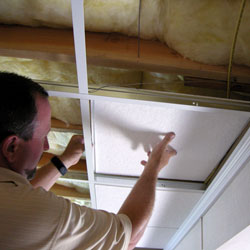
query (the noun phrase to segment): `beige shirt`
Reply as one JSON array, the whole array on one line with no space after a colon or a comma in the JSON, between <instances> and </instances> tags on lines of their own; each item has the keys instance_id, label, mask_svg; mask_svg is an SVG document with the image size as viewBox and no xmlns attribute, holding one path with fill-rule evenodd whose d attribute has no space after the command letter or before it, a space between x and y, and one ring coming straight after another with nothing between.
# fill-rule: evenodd
<instances>
[{"instance_id":1,"label":"beige shirt","mask_svg":"<svg viewBox=\"0 0 250 250\"><path fill-rule=\"evenodd\" d=\"M67 200L57 196L50 192L48 192L41 188L34 189L30 183L22 176L10 170L6 169L0 167L0 249L10 250L14 249L37 250L43 250L47 249L58 250L82 249L86 250L91 249L99 250L102 249L106 250L117 249L127 249L130 239L132 227L130 220L126 215L117 215L100 210L96 210L74 204Z\"/></svg>"}]
</instances>

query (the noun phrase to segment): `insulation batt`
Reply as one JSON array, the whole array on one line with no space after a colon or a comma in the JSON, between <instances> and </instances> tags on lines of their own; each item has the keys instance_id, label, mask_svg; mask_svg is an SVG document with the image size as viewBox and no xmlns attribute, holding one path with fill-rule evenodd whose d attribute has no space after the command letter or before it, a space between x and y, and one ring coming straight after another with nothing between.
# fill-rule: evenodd
<instances>
[{"instance_id":1,"label":"insulation batt","mask_svg":"<svg viewBox=\"0 0 250 250\"><path fill-rule=\"evenodd\" d=\"M48 139L50 147L48 151L46 152L57 155L61 155L63 153L71 138L75 133L67 132L50 131L48 135ZM85 154L83 154L82 158L86 157L85 156Z\"/></svg>"},{"instance_id":2,"label":"insulation batt","mask_svg":"<svg viewBox=\"0 0 250 250\"><path fill-rule=\"evenodd\" d=\"M70 132L64 132L50 131L48 135L48 139L50 147L48 151L46 151L52 154L61 155L64 151L66 147L70 140L70 139L74 134Z\"/></svg>"},{"instance_id":3,"label":"insulation batt","mask_svg":"<svg viewBox=\"0 0 250 250\"><path fill-rule=\"evenodd\" d=\"M175 50L182 55L193 60L209 64L227 64L229 59L229 55L240 6L241 0L173 0L141 0L141 8L140 33L142 38L149 39L157 39L165 43L171 48ZM0 22L11 24L20 24L34 26L67 27L72 27L70 0L0 0ZM117 32L132 36L137 36L138 28L139 0L84 0L86 30L98 32ZM241 64L250 66L250 34L249 30L250 20L250 5L249 0L247 1L237 41L234 63Z\"/></svg>"},{"instance_id":4,"label":"insulation batt","mask_svg":"<svg viewBox=\"0 0 250 250\"><path fill-rule=\"evenodd\" d=\"M191 87L184 86L183 79L179 76L171 74L165 74L150 72L145 72L122 69L109 68L93 66L88 66L88 81L90 85L97 86L118 86L134 88L148 89L152 90L176 92L180 93L212 96L221 97L225 97L225 91L219 90ZM12 72L29 77L35 80L49 81L59 83L63 83L69 86L72 85L77 86L77 80L76 65L73 63L66 63L40 60L5 57L0 57L0 71ZM52 117L60 120L68 124L80 125L82 122L80 108L80 103L78 99L65 98L59 97L50 97L50 102L52 110ZM49 90L58 90L58 88L53 89L53 85L49 85Z\"/></svg>"},{"instance_id":5,"label":"insulation batt","mask_svg":"<svg viewBox=\"0 0 250 250\"><path fill-rule=\"evenodd\" d=\"M76 65L73 63L66 63L38 60L17 58L5 57L0 57L0 71L13 72L36 80L49 81L59 83L64 83L67 85L77 85L77 80ZM142 72L124 69L104 68L102 67L88 66L88 80L89 84L100 86L107 85L126 86L132 84L133 87L138 87L141 80ZM80 103L78 99L74 99L57 97L50 97L50 102L52 110L52 117L60 120L68 124L80 125L82 122L81 120ZM53 90L53 85L48 89Z\"/></svg>"},{"instance_id":6,"label":"insulation batt","mask_svg":"<svg viewBox=\"0 0 250 250\"><path fill-rule=\"evenodd\" d=\"M0 57L0 71L5 71L12 72L29 77L35 80L49 81L74 85L77 85L77 76L76 65L73 63L56 62L43 60L30 59L20 58L4 57ZM109 68L94 66L87 66L88 76L88 83L91 84L101 86L104 84L122 86L126 86L130 84L136 83L141 83L142 72L124 69Z\"/></svg>"}]
</instances>

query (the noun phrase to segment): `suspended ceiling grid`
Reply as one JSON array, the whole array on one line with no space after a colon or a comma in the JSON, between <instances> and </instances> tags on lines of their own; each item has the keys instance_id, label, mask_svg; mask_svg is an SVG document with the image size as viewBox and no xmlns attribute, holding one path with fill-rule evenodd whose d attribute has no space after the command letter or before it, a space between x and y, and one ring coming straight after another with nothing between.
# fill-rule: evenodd
<instances>
[{"instance_id":1,"label":"suspended ceiling grid","mask_svg":"<svg viewBox=\"0 0 250 250\"><path fill-rule=\"evenodd\" d=\"M176 131L177 137L174 145L180 154L169 165L170 172L166 171L161 174L161 178L167 179L162 185L158 185L156 210L159 215L166 212L162 206L163 200L170 205L172 200L178 200L178 195L170 197L174 193L178 194L182 192L191 197L187 199L179 198L183 203L178 203L180 208L189 202L189 207L184 211L175 214L180 216L177 221L169 224L159 225L159 218L153 216L141 246L156 247L148 245L156 231L162 235L162 240L161 244L166 243L167 233L169 238L176 230L203 193L204 186L193 182L203 183L206 178L218 164L246 124L249 117L249 112L217 110L219 106L216 100L212 101L201 97L186 98L180 95L173 98L165 104L161 97L151 93L151 100L147 100L143 95L134 97L130 93L125 98L118 95L119 89L104 94L97 90L92 95L88 94L86 59L84 25L82 6L82 1L72 0L76 59L78 72L79 94L50 91L51 95L80 99L87 156L88 178L93 206L100 208L109 208L115 212L127 194L140 172L138 161L145 157L145 151L149 141L155 143L168 129ZM225 102L224 107L230 109L249 110L249 104L238 102ZM207 166L202 166L202 172L199 164L192 166L195 158L191 151L199 151L198 157L200 161L214 160ZM109 147L99 141L121 144L115 149L117 153L104 151ZM216 135L223 137L218 153L212 142ZM129 166L137 165L134 169L123 170L128 166L119 165L126 160L134 158L138 157L135 162L128 162ZM110 192L117 196L118 203L110 204L109 197L104 197ZM188 151L193 158L183 172L183 165L188 157ZM125 148L127 155L125 160L118 154ZM199 136L194 135L190 137L189 131L193 130L194 125ZM140 134L142 127L144 132L150 131L150 137L146 139L145 133ZM142 118L138 119L141 113L146 114L147 124ZM208 109L199 107L200 105L217 107L214 109ZM108 166L109 162L118 164L120 169L115 169L115 165ZM116 107L121 111L113 117ZM220 128L213 126L217 121L221 124ZM112 155L111 159L105 159L105 156ZM163 123L161 117L168 117ZM132 175L131 179L122 175ZM208 158L208 152L214 156ZM206 147L202 146L207 139ZM199 138L201 134L206 136L203 138ZM213 130L214 138L210 136ZM151 118L154 113L153 123ZM178 164L175 170L174 164ZM109 127L113 128L111 133ZM193 137L194 140L187 139ZM230 136L226 137L229 132ZM138 135L139 139L134 136ZM119 160L117 162L111 160Z\"/></svg>"},{"instance_id":2,"label":"suspended ceiling grid","mask_svg":"<svg viewBox=\"0 0 250 250\"><path fill-rule=\"evenodd\" d=\"M118 98L118 102L125 102L126 104L111 103L114 99L107 97L89 96L88 91L86 75L86 60L84 47L81 39L84 40L83 23L83 16L73 14L73 18L75 39L76 59L78 71L79 95L74 97L80 97L86 148L88 172L91 195L93 206L99 208L108 209L115 212L130 190L131 184L121 177L128 174L124 169L127 165L119 165L125 160L118 157L117 153L125 149L119 146L117 152L105 151L103 150L112 148L106 142L114 143L114 139L118 139L116 142L124 145L121 135L125 138L132 138L145 125L143 119L137 120L126 116L133 115L138 118L138 114L143 109L136 104L128 104L126 99L122 100ZM180 123L184 116L186 131L181 131L181 127L179 128L180 132L188 136L194 125L197 125L197 135L204 134L208 136L202 139L210 141L197 158L201 159L207 156L207 152L211 153L217 156L212 158L216 158L208 171L195 178L196 181L203 182L209 174L218 163L240 133L249 118L249 113L242 112L224 113L217 110L213 110L215 114L211 111L202 113L198 108L192 107L192 111L186 111L180 106L171 107L166 115L166 108L152 108L150 102L146 102L149 107L145 107L144 113L148 114L147 121L150 122L151 113L159 112L158 117L153 125L146 127L145 131L150 130L153 135L151 138L156 143L155 138L156 133L158 138L165 132L167 128L163 126L159 129L156 125L161 121L162 113L169 118L168 122L174 119L176 123L172 123L169 129L174 130ZM172 233L168 232L169 238L180 225L183 219L199 199L202 193L195 185L191 192L187 191L185 193L197 198L190 203L192 199L188 199L183 203L179 204L180 207L186 207L182 205L189 202L191 208L187 208L184 213L178 213L183 216L179 222L175 224L170 224L160 225L156 222L150 222L146 235L139 246L150 247L164 247L162 246L150 245L146 238L152 236L150 229L159 230L165 229L160 232L167 238L167 230L173 229ZM223 149L219 154L216 149L211 144L214 138L208 132L212 128L216 121L221 123L220 130L213 131L217 138L221 131L226 135L232 130L230 138L226 137L226 141L221 142ZM169 176L167 172L162 174L161 178L173 179L192 180L192 174L187 168L183 173L185 177L177 174L181 169L183 162L179 164L179 171L174 170L176 173ZM169 190L165 185L165 191L157 190L157 196L162 196L158 193L164 194L157 202L156 208L161 211L157 213L164 216L164 210L160 209L164 201L168 200L164 195L169 195L177 191ZM111 175L118 175L122 180L119 185L112 185L114 179L110 179L104 183L103 179L98 179L98 173L105 174L107 178ZM82 6L80 2L72 1L72 11L79 13ZM196 140L192 140L189 150L196 146L198 150L202 150L201 146L202 142L197 144L198 139L196 136ZM126 153L130 153L134 151L132 146L125 143ZM138 169L134 171L127 170L133 176L138 176L140 171ZM106 170L110 162L114 162L113 169ZM122 107L118 110L119 116L115 117L114 113L117 107ZM142 156L142 151L146 149L141 147L138 155ZM180 142L176 141L177 151L179 145L183 146ZM159 220L159 218L153 216L151 220L155 221ZM129 162L128 166L135 165L135 162ZM118 172L113 170L119 164ZM193 173L198 173L195 168ZM184 189L181 184L179 189ZM130 122L132 119L132 131ZM67 97L73 97L70 95L66 94ZM196 114L200 112L201 117ZM133 103L140 103L138 100ZM100 137L105 134L107 137ZM92 100L91 107L89 101ZM116 158L120 162L115 162ZM227 127L223 129L226 123ZM173 169L174 165L169 167ZM127 108L131 105L131 109ZM230 115L235 116L229 118ZM199 120L197 122L194 117ZM230 123L232 119L234 123ZM123 125L127 122L127 126ZM139 139L138 143L142 143ZM131 155L127 159L132 158ZM101 180L99 184L97 180Z\"/></svg>"}]
</instances>

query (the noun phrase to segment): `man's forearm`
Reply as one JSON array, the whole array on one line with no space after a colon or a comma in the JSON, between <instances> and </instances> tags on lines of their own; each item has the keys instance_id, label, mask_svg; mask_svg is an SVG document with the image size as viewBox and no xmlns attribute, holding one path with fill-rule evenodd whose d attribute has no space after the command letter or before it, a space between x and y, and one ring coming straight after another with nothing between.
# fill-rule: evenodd
<instances>
[{"instance_id":1,"label":"man's forearm","mask_svg":"<svg viewBox=\"0 0 250 250\"><path fill-rule=\"evenodd\" d=\"M176 135L172 132L171 133L167 133L164 139L154 147L153 151L148 153L149 158L148 161L142 161L141 164L145 166L144 170L142 174L127 198L118 213L122 213L127 215L130 219L132 223L132 231L129 249L133 249L143 234L146 228L148 222L151 216L155 200L156 186L158 175L161 169L168 164L170 158L177 153L172 147L168 145Z\"/></svg>"},{"instance_id":2,"label":"man's forearm","mask_svg":"<svg viewBox=\"0 0 250 250\"><path fill-rule=\"evenodd\" d=\"M157 178L157 172L154 173L146 168L143 172L139 179L132 190L122 206L118 213L125 214L129 217L132 223L132 236L129 249L133 249L141 237L144 232L149 220L152 213L153 208L155 200L155 193Z\"/></svg>"},{"instance_id":3,"label":"man's forearm","mask_svg":"<svg viewBox=\"0 0 250 250\"><path fill-rule=\"evenodd\" d=\"M63 154L59 156L59 158L65 166L67 169L78 162L84 150L83 139L83 137L79 135L73 135ZM49 190L54 184L56 181L61 175L60 173L54 165L51 162L46 165L42 167L38 170L34 179L29 182L36 188L38 187L42 187L46 190Z\"/></svg>"},{"instance_id":4,"label":"man's forearm","mask_svg":"<svg viewBox=\"0 0 250 250\"><path fill-rule=\"evenodd\" d=\"M61 175L59 171L57 169L52 163L48 163L48 164L44 166L39 169L38 170L34 178L30 182L33 186L35 188L42 187L46 190L48 191L54 184Z\"/></svg>"},{"instance_id":5,"label":"man's forearm","mask_svg":"<svg viewBox=\"0 0 250 250\"><path fill-rule=\"evenodd\" d=\"M61 175L61 174L58 170L53 163L49 162L49 163L39 168L34 178L30 182L33 186L34 188L41 187L48 191L55 183L57 180ZM67 169L69 168L73 165L69 159L63 155L62 155L58 157Z\"/></svg>"}]
</instances>

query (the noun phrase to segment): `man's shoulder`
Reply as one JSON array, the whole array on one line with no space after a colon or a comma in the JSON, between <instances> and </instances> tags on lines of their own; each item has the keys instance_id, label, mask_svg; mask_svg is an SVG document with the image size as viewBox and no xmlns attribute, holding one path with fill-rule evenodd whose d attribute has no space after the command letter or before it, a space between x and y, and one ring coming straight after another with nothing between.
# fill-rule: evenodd
<instances>
[{"instance_id":1,"label":"man's shoulder","mask_svg":"<svg viewBox=\"0 0 250 250\"><path fill-rule=\"evenodd\" d=\"M30 184L17 185L5 182L0 184L0 197L1 201L0 206L0 217L2 229L0 226L0 249L2 244L5 243L6 239L13 237L13 245L22 244L29 246L26 248L24 246L23 249L46 249L51 248L52 243L58 232L61 227L63 218L66 216L66 212L70 205L65 199L56 196L52 193L48 192L41 188L34 189ZM12 242L7 242L8 245L12 245ZM40 247L31 248L30 246L38 246Z\"/></svg>"},{"instance_id":2,"label":"man's shoulder","mask_svg":"<svg viewBox=\"0 0 250 250\"><path fill-rule=\"evenodd\" d=\"M36 218L36 214L40 217L47 216L61 213L63 209L64 209L68 202L64 199L55 195L51 192L46 191L42 188L38 188L34 189L30 184L15 185L14 183L5 183L5 185L0 185L0 198L3 203L0 207L0 210L5 208L5 211L12 210L15 212L22 211L22 213L27 213L32 212Z\"/></svg>"}]
</instances>

